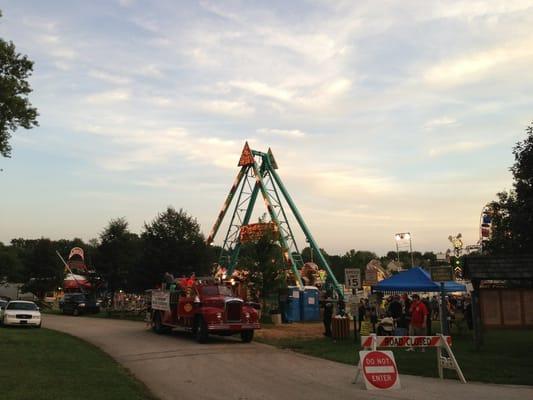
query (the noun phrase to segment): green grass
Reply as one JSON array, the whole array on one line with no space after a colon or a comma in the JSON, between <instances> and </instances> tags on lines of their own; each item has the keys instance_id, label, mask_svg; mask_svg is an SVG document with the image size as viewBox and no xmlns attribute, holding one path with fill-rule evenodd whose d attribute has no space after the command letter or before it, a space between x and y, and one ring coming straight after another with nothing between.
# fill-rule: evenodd
<instances>
[{"instance_id":1,"label":"green grass","mask_svg":"<svg viewBox=\"0 0 533 400\"><path fill-rule=\"evenodd\" d=\"M28 399L51 400L83 400L87 399L112 400L128 400L155 399L144 386L130 375L127 370L119 365L110 357L97 348L77 338L58 332L46 329L0 328L0 391L2 400L24 400Z\"/></svg>"},{"instance_id":2,"label":"green grass","mask_svg":"<svg viewBox=\"0 0 533 400\"><path fill-rule=\"evenodd\" d=\"M480 351L475 351L471 335L467 334L453 336L453 344L452 349L467 380L503 384L512 384L533 385L533 331L523 331L501 330L499 331L487 331L485 337L485 343ZM334 342L330 339L324 338L309 340L286 339L272 340L257 339L266 343L298 352L339 362L355 365L358 361L359 342L355 344L353 338ZM433 377L437 376L436 349L426 349L426 352L407 352L403 349L393 350L400 373L406 374ZM456 379L455 372L445 370L446 377Z\"/></svg>"}]
</instances>

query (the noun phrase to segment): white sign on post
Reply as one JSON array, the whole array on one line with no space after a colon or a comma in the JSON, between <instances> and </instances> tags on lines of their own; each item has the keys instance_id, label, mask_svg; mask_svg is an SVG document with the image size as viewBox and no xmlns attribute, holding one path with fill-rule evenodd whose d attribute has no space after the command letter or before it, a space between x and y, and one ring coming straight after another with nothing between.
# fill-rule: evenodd
<instances>
[{"instance_id":1,"label":"white sign on post","mask_svg":"<svg viewBox=\"0 0 533 400\"><path fill-rule=\"evenodd\" d=\"M347 288L356 289L361 289L362 287L361 276L361 272L359 269L351 268L349 269L345 269L345 284Z\"/></svg>"},{"instance_id":2,"label":"white sign on post","mask_svg":"<svg viewBox=\"0 0 533 400\"><path fill-rule=\"evenodd\" d=\"M168 311L170 310L170 293L165 291L154 290L152 293L151 308L155 310Z\"/></svg>"}]
</instances>

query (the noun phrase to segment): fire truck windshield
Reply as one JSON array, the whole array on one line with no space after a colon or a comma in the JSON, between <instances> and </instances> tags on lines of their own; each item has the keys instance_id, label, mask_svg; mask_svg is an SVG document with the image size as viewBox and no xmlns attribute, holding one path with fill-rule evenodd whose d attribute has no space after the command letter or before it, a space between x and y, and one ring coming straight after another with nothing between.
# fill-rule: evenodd
<instances>
[{"instance_id":1,"label":"fire truck windshield","mask_svg":"<svg viewBox=\"0 0 533 400\"><path fill-rule=\"evenodd\" d=\"M232 294L231 289L226 286L218 285L216 286L205 286L201 288L202 295L205 296L232 296Z\"/></svg>"}]
</instances>

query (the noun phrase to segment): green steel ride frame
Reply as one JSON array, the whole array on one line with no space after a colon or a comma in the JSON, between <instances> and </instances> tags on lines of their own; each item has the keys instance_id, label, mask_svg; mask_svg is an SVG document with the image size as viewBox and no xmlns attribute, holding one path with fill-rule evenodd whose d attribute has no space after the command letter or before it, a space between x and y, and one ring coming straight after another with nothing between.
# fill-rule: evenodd
<instances>
[{"instance_id":1,"label":"green steel ride frame","mask_svg":"<svg viewBox=\"0 0 533 400\"><path fill-rule=\"evenodd\" d=\"M303 260L296 242L280 197L280 193L288 205L305 236L317 259L319 266L325 269L335 288L340 298L344 299L344 294L330 267L297 208L288 191L276 171L277 165L271 150L266 153L250 149L246 142L239 162L240 170L225 201L207 240L208 245L212 243L235 196L238 192L236 203L223 244L220 256L219 263L226 268L229 275L233 272L236 266L241 246L239 234L241 227L249 224L258 195L261 193L271 220L277 227L279 232L279 243L282 249L285 262L290 266L296 278L298 286L302 289L303 285L299 270L303 265Z\"/></svg>"}]
</instances>

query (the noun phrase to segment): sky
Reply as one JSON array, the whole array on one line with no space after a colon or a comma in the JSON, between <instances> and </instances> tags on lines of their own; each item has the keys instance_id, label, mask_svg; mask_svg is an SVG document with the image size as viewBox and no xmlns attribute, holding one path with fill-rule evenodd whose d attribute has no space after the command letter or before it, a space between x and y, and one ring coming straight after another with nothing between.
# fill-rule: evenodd
<instances>
[{"instance_id":1,"label":"sky","mask_svg":"<svg viewBox=\"0 0 533 400\"><path fill-rule=\"evenodd\" d=\"M14 133L12 159L0 158L0 241L7 243L13 238L96 238L111 218L125 217L135 233L169 206L182 208L197 219L206 237L238 171L237 163L245 141L255 150L272 149L279 166L278 171L320 247L335 255L351 249L366 249L382 254L395 247L394 233L411 232L414 251L443 251L450 247L447 236L461 232L467 245L478 241L480 210L500 191L512 188L513 145L525 137L525 128L533 119L533 1L255 1L34 1L1 1L0 37L14 42L18 50L34 61L31 102L39 109L39 127ZM223 240L224 226L215 242Z\"/></svg>"}]
</instances>

